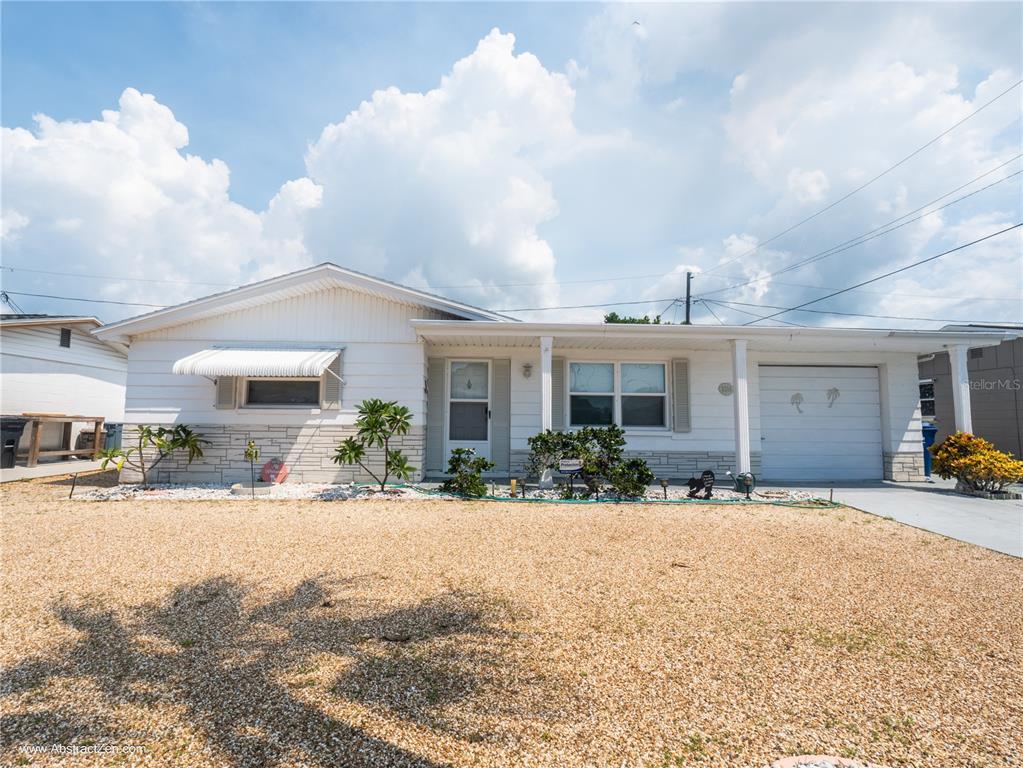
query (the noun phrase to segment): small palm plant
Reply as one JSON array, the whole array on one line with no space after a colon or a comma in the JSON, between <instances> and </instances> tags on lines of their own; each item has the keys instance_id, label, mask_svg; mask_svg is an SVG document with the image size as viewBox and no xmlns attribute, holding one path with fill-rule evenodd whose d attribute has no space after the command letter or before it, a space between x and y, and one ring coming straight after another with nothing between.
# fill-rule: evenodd
<instances>
[{"instance_id":1,"label":"small palm plant","mask_svg":"<svg viewBox=\"0 0 1023 768\"><path fill-rule=\"evenodd\" d=\"M256 446L255 441L250 439L247 443L244 454L245 458L250 464L250 487L253 499L254 497L254 485L255 481L254 466L255 462L259 460L260 451Z\"/></svg>"},{"instance_id":2,"label":"small palm plant","mask_svg":"<svg viewBox=\"0 0 1023 768\"><path fill-rule=\"evenodd\" d=\"M390 441L395 437L407 434L411 425L411 410L393 401L385 401L378 399L368 399L357 405L358 415L355 424L357 431L356 437L348 437L339 444L332 459L338 465L358 465L379 483L381 491L385 490L387 482L390 476L406 482L415 471L400 450L390 448ZM364 461L368 448L383 448L384 464L382 476L373 471Z\"/></svg>"},{"instance_id":3,"label":"small palm plant","mask_svg":"<svg viewBox=\"0 0 1023 768\"><path fill-rule=\"evenodd\" d=\"M191 428L185 425L176 425L172 427L154 427L140 424L137 428L137 441L135 446L125 448L121 447L108 449L102 452L101 469L106 469L111 462L119 472L126 465L141 473L144 488L149 489L148 473L170 454L178 450L186 450L188 454L188 464L203 456L203 445L209 445L210 441L203 439L202 435L194 433ZM147 468L144 452L151 447L156 449L159 457Z\"/></svg>"}]
</instances>

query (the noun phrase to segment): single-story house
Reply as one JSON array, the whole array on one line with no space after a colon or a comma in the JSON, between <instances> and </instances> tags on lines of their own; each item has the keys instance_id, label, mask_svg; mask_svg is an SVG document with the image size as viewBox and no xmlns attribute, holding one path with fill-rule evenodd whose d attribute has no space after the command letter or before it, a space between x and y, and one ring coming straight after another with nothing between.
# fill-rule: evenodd
<instances>
[{"instance_id":1,"label":"single-story house","mask_svg":"<svg viewBox=\"0 0 1023 768\"><path fill-rule=\"evenodd\" d=\"M1023 337L1023 324L947 325L941 330L960 333L1001 331L1017 335L995 346L973 347L964 361L956 359L958 364L965 364L969 381L969 393L971 420L969 431L992 442L997 449L1023 457ZM919 362L921 406L923 419L937 427L936 442L940 441L956 430L953 394L952 358L947 351L920 356Z\"/></svg>"},{"instance_id":2,"label":"single-story house","mask_svg":"<svg viewBox=\"0 0 1023 768\"><path fill-rule=\"evenodd\" d=\"M24 413L51 413L105 418L109 422L122 422L124 418L125 391L127 372L127 347L121 343L100 340L90 332L102 325L97 318L85 316L59 316L36 314L2 314L0 318L0 413L7 416L17 416ZM42 426L39 443L44 450L59 448L62 441L68 438L61 423L47 423ZM70 435L72 445L82 427L92 431L92 424L75 423ZM30 436L26 429L19 443L19 450L25 450Z\"/></svg>"},{"instance_id":3,"label":"single-story house","mask_svg":"<svg viewBox=\"0 0 1023 768\"><path fill-rule=\"evenodd\" d=\"M519 322L494 313L327 263L105 326L95 331L97 338L129 346L126 425L186 423L211 441L204 458L188 466L181 456L160 463L156 480L244 481L250 471L242 453L248 439L257 442L263 458L280 457L289 465L292 480L345 481L360 477L355 470L330 462L335 445L353 432L357 402L374 397L398 401L412 410L413 430L398 442L422 477L440 477L453 447L472 447L496 462L495 477L520 474L528 453L527 438L543 430L616 423L626 430L628 454L645 458L657 476L683 479L701 471L750 471L767 480L921 479L923 468L917 358L924 353L994 346L1007 337L1002 331L980 332ZM969 399L957 404L957 420L968 418Z\"/></svg>"}]
</instances>

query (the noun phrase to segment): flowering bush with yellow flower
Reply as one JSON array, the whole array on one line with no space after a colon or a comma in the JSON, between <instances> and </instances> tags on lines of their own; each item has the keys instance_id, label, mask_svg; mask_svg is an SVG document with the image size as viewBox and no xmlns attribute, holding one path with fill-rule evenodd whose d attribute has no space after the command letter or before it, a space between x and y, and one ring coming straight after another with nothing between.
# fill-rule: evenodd
<instances>
[{"instance_id":1,"label":"flowering bush with yellow flower","mask_svg":"<svg viewBox=\"0 0 1023 768\"><path fill-rule=\"evenodd\" d=\"M969 433L956 432L937 445L931 446L930 450L934 458L933 470L944 479L955 477L961 485L976 491L999 492L1008 484L1023 481L1023 461L1015 460L1012 455L997 450L990 442Z\"/></svg>"}]
</instances>

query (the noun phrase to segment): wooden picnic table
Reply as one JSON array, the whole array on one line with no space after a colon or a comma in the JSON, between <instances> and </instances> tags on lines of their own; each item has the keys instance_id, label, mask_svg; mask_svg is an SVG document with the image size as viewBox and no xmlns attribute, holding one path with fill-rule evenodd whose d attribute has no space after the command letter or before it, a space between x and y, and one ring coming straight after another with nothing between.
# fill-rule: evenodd
<instances>
[{"instance_id":1,"label":"wooden picnic table","mask_svg":"<svg viewBox=\"0 0 1023 768\"><path fill-rule=\"evenodd\" d=\"M90 449L74 449L70 446L73 422L94 423L94 435L92 451L93 459L98 459L103 447L103 428L105 417L43 413L22 413L29 420L26 426L29 430L30 440L28 450L20 452L20 456L27 456L27 467L37 466L39 457L58 456L68 456L87 453ZM60 450L40 450L41 429L44 423L63 423L62 447Z\"/></svg>"}]
</instances>

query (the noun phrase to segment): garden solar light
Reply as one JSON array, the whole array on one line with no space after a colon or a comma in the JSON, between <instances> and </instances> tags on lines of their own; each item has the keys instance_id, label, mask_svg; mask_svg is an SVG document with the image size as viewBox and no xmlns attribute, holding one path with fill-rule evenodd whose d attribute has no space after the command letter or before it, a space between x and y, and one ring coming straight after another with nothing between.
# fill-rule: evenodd
<instances>
[{"instance_id":1,"label":"garden solar light","mask_svg":"<svg viewBox=\"0 0 1023 768\"><path fill-rule=\"evenodd\" d=\"M667 498L667 491L669 484L668 478L661 478L660 483L663 490L665 501Z\"/></svg>"}]
</instances>

